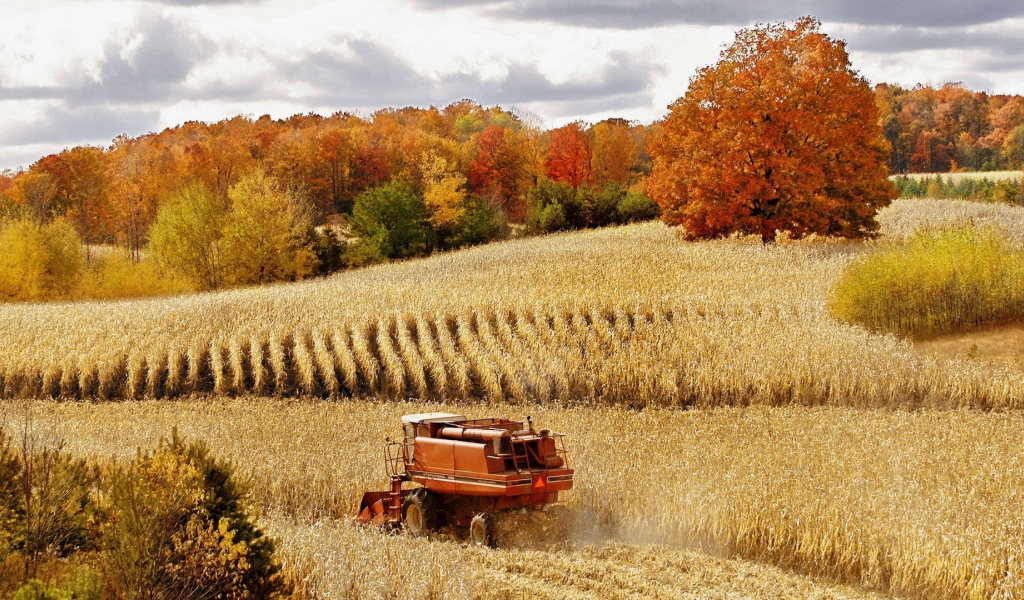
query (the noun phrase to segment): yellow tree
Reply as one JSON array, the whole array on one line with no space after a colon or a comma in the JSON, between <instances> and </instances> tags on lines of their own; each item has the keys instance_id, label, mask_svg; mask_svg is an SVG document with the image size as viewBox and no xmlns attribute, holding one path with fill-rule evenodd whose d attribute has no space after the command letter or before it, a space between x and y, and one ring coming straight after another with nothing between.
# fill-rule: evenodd
<instances>
[{"instance_id":1,"label":"yellow tree","mask_svg":"<svg viewBox=\"0 0 1024 600\"><path fill-rule=\"evenodd\" d=\"M263 284L275 281L300 279L311 273L315 263L315 255L297 242L297 230L304 226L299 220L298 200L288 194L276 180L257 170L241 178L228 192L230 208L225 218L222 241L224 273L225 279L237 285Z\"/></svg>"},{"instance_id":2,"label":"yellow tree","mask_svg":"<svg viewBox=\"0 0 1024 600\"><path fill-rule=\"evenodd\" d=\"M466 196L465 188L466 178L452 167L449 161L432 149L425 153L421 161L421 169L423 176L424 201L430 213L429 221L433 227L440 230L451 229L461 218L463 211L463 202Z\"/></svg>"}]
</instances>

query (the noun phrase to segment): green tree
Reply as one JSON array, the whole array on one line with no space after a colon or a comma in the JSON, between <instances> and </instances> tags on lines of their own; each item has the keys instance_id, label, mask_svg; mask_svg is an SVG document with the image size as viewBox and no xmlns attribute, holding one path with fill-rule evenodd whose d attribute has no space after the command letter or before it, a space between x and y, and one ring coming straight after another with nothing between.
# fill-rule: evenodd
<instances>
[{"instance_id":1,"label":"green tree","mask_svg":"<svg viewBox=\"0 0 1024 600\"><path fill-rule=\"evenodd\" d=\"M199 289L211 290L223 285L224 271L221 255L222 230L226 213L224 203L216 198L203 184L197 182L177 192L167 204L160 210L150 234L150 252L160 265L177 272L192 280Z\"/></svg>"},{"instance_id":2,"label":"green tree","mask_svg":"<svg viewBox=\"0 0 1024 600\"><path fill-rule=\"evenodd\" d=\"M303 230L301 203L274 180L260 171L256 171L239 180L228 192L231 206L225 218L223 233L222 250L226 281L240 285L262 284L277 281L300 279L312 272L315 262L314 254L299 242L299 232Z\"/></svg>"},{"instance_id":3,"label":"green tree","mask_svg":"<svg viewBox=\"0 0 1024 600\"><path fill-rule=\"evenodd\" d=\"M390 258L402 258L426 254L430 249L429 212L423 199L416 195L409 185L401 182L393 181L388 184L367 190L357 198L353 211L352 224L354 232L366 240L374 240L382 256Z\"/></svg>"}]
</instances>

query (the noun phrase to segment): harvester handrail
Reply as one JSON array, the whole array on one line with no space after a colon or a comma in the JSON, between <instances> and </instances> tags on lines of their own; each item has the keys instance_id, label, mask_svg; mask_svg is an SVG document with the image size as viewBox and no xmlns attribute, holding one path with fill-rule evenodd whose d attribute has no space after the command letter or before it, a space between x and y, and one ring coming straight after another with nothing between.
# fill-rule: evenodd
<instances>
[{"instance_id":1,"label":"harvester handrail","mask_svg":"<svg viewBox=\"0 0 1024 600\"><path fill-rule=\"evenodd\" d=\"M387 473L390 478L403 477L407 474L405 468L407 462L406 444L399 442L387 442L384 447L384 460Z\"/></svg>"}]
</instances>

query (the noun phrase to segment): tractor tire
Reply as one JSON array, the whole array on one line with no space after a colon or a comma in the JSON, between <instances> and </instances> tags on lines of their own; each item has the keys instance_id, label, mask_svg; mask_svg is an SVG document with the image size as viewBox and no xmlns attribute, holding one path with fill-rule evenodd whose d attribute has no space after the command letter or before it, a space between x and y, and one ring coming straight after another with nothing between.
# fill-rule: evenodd
<instances>
[{"instance_id":1,"label":"tractor tire","mask_svg":"<svg viewBox=\"0 0 1024 600\"><path fill-rule=\"evenodd\" d=\"M479 513L473 517L469 529L469 539L472 544L476 546L487 547L496 547L495 526L494 520L488 513Z\"/></svg>"},{"instance_id":2,"label":"tractor tire","mask_svg":"<svg viewBox=\"0 0 1024 600\"><path fill-rule=\"evenodd\" d=\"M413 491L404 499L402 508L403 526L411 535L419 537L424 535L437 528L437 504L436 499L430 491L424 488L420 488Z\"/></svg>"}]
</instances>

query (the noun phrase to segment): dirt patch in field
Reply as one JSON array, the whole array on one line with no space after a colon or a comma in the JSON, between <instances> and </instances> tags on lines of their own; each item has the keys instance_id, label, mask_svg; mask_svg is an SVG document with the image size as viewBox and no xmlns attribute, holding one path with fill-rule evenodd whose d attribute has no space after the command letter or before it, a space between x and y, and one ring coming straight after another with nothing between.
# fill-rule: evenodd
<instances>
[{"instance_id":1,"label":"dirt patch in field","mask_svg":"<svg viewBox=\"0 0 1024 600\"><path fill-rule=\"evenodd\" d=\"M996 364L1012 366L1024 370L1024 325L1015 325L965 333L933 337L913 341L914 347L919 352L947 359L968 359L990 361Z\"/></svg>"}]
</instances>

